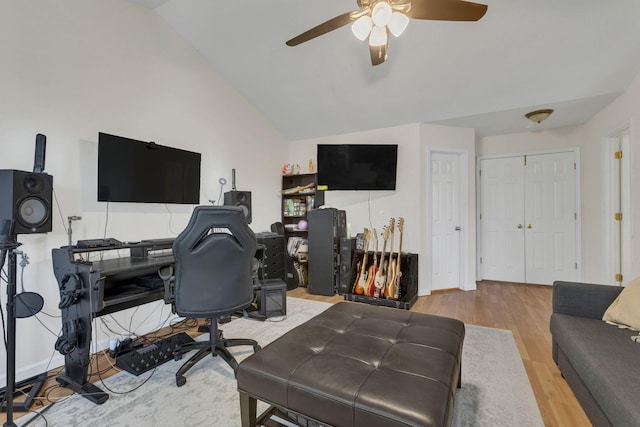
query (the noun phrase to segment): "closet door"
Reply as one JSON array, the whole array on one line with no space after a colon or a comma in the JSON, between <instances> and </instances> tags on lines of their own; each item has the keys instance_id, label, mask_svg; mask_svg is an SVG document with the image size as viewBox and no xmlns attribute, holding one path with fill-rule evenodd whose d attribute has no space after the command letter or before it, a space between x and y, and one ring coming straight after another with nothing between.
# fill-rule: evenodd
<instances>
[{"instance_id":1,"label":"closet door","mask_svg":"<svg viewBox=\"0 0 640 427\"><path fill-rule=\"evenodd\" d=\"M552 284L554 280L575 280L577 276L576 237L577 212L576 207L576 177L574 152L565 152L526 156L525 179L525 275L526 283L543 284Z\"/></svg>"},{"instance_id":2,"label":"closet door","mask_svg":"<svg viewBox=\"0 0 640 427\"><path fill-rule=\"evenodd\" d=\"M480 213L481 255L480 265L481 277L485 279L512 282L525 282L524 253L524 224L524 156L480 160Z\"/></svg>"}]
</instances>

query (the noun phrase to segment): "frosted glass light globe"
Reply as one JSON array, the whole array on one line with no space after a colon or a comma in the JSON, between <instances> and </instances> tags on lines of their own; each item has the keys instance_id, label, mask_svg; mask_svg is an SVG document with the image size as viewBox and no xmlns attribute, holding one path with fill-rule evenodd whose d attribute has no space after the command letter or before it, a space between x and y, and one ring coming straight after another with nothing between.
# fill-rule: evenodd
<instances>
[{"instance_id":1,"label":"frosted glass light globe","mask_svg":"<svg viewBox=\"0 0 640 427\"><path fill-rule=\"evenodd\" d=\"M369 45L374 47L386 45L388 38L387 31L386 27L382 26L375 25L371 31L369 39Z\"/></svg>"},{"instance_id":2,"label":"frosted glass light globe","mask_svg":"<svg viewBox=\"0 0 640 427\"><path fill-rule=\"evenodd\" d=\"M404 31L407 27L409 22L409 18L405 14L398 12L393 12L392 16L388 24L388 27L390 31L395 37L399 37Z\"/></svg>"},{"instance_id":3,"label":"frosted glass light globe","mask_svg":"<svg viewBox=\"0 0 640 427\"><path fill-rule=\"evenodd\" d=\"M376 4L373 8L372 13L372 18L373 22L376 26L380 26L382 27L386 26L389 22L392 16L392 8L387 2L381 1Z\"/></svg>"},{"instance_id":4,"label":"frosted glass light globe","mask_svg":"<svg viewBox=\"0 0 640 427\"><path fill-rule=\"evenodd\" d=\"M371 30L373 26L373 21L368 15L364 15L358 19L353 23L351 28L353 33L360 41L364 41L368 37Z\"/></svg>"}]
</instances>

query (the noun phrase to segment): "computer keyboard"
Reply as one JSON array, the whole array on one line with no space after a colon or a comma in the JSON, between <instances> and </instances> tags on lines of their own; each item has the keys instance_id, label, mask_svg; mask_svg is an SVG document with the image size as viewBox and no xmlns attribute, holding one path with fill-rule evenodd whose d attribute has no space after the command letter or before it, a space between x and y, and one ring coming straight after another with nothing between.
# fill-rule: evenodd
<instances>
[{"instance_id":1,"label":"computer keyboard","mask_svg":"<svg viewBox=\"0 0 640 427\"><path fill-rule=\"evenodd\" d=\"M77 248L86 249L121 246L122 242L116 239L112 238L106 238L102 239L96 239L78 240L76 246Z\"/></svg>"}]
</instances>

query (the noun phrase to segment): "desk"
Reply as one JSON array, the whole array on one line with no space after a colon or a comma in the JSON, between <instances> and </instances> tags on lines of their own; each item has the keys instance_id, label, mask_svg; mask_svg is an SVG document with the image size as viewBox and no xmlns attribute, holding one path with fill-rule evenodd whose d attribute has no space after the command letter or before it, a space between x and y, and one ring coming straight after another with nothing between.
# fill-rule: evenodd
<instances>
[{"instance_id":1,"label":"desk","mask_svg":"<svg viewBox=\"0 0 640 427\"><path fill-rule=\"evenodd\" d=\"M90 362L90 348L92 333L92 320L97 317L162 299L164 298L164 288L158 274L159 269L173 265L174 259L171 251L173 239L144 240L138 243L96 248L61 247L52 250L53 270L60 289L60 306L62 318L62 334L56 342L56 349L65 355L65 373L56 378L58 383L75 391L95 403L103 403L110 397L97 386L87 381ZM93 261L89 260L90 254L102 251L105 259ZM121 257L123 251L126 255Z\"/></svg>"}]
</instances>

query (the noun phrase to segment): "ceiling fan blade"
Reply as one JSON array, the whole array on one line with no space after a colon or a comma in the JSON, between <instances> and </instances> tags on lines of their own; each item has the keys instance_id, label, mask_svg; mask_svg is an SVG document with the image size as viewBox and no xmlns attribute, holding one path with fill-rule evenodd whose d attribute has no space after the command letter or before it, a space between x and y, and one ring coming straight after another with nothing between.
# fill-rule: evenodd
<instances>
[{"instance_id":1,"label":"ceiling fan blade","mask_svg":"<svg viewBox=\"0 0 640 427\"><path fill-rule=\"evenodd\" d=\"M346 25L358 18L360 16L356 14L360 11L351 11L335 17L297 36L286 42L286 45L291 46L295 46L302 43L322 35Z\"/></svg>"},{"instance_id":2,"label":"ceiling fan blade","mask_svg":"<svg viewBox=\"0 0 640 427\"><path fill-rule=\"evenodd\" d=\"M483 4L476 3L458 0L412 0L410 9L407 14L410 18L430 20L463 21L476 21L482 18L486 13L488 6Z\"/></svg>"},{"instance_id":3,"label":"ceiling fan blade","mask_svg":"<svg viewBox=\"0 0 640 427\"><path fill-rule=\"evenodd\" d=\"M385 62L387 58L387 54L386 54L388 43L381 46L370 46L370 54L373 67L374 66L379 65Z\"/></svg>"}]
</instances>

